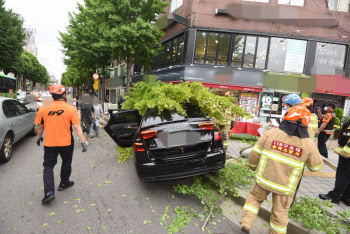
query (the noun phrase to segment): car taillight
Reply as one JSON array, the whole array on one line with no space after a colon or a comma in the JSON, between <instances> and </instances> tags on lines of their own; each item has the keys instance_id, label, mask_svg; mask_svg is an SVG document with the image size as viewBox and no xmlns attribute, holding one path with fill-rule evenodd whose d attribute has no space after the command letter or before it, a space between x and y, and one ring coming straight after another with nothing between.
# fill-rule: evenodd
<instances>
[{"instance_id":1,"label":"car taillight","mask_svg":"<svg viewBox=\"0 0 350 234\"><path fill-rule=\"evenodd\" d=\"M222 139L222 135L220 131L216 132L214 132L214 141L216 141Z\"/></svg>"},{"instance_id":2,"label":"car taillight","mask_svg":"<svg viewBox=\"0 0 350 234\"><path fill-rule=\"evenodd\" d=\"M42 102L43 101L39 99L35 100L38 102Z\"/></svg>"},{"instance_id":3,"label":"car taillight","mask_svg":"<svg viewBox=\"0 0 350 234\"><path fill-rule=\"evenodd\" d=\"M146 151L145 150L143 143L134 143L134 150L138 152L142 151Z\"/></svg>"},{"instance_id":4,"label":"car taillight","mask_svg":"<svg viewBox=\"0 0 350 234\"><path fill-rule=\"evenodd\" d=\"M205 130L213 130L214 128L214 123L213 122L209 122L207 123L203 123L199 124L199 128L200 127Z\"/></svg>"},{"instance_id":5,"label":"car taillight","mask_svg":"<svg viewBox=\"0 0 350 234\"><path fill-rule=\"evenodd\" d=\"M148 130L150 131L145 131L141 132L142 137L144 140L147 139L151 138L155 136L156 136L157 132L157 130Z\"/></svg>"}]
</instances>

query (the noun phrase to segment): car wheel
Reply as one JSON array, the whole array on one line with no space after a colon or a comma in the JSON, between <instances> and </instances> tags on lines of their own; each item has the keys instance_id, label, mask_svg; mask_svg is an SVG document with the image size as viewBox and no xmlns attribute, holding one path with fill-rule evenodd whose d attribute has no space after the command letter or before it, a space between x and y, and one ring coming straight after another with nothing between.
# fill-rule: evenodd
<instances>
[{"instance_id":1,"label":"car wheel","mask_svg":"<svg viewBox=\"0 0 350 234\"><path fill-rule=\"evenodd\" d=\"M13 144L12 138L10 134L7 134L4 140L3 144L1 148L0 155L0 162L7 162L11 159Z\"/></svg>"},{"instance_id":2,"label":"car wheel","mask_svg":"<svg viewBox=\"0 0 350 234\"><path fill-rule=\"evenodd\" d=\"M29 136L33 136L32 137L37 135L37 126L35 123L32 129L28 134Z\"/></svg>"}]
</instances>

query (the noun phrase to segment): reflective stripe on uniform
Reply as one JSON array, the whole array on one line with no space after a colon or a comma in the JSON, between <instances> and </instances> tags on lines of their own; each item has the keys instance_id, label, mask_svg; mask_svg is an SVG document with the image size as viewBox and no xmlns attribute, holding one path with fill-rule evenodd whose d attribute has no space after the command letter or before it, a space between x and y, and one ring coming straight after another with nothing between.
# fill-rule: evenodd
<instances>
[{"instance_id":1,"label":"reflective stripe on uniform","mask_svg":"<svg viewBox=\"0 0 350 234\"><path fill-rule=\"evenodd\" d=\"M338 146L334 151L335 153L339 154L343 148L343 147Z\"/></svg>"},{"instance_id":2,"label":"reflective stripe on uniform","mask_svg":"<svg viewBox=\"0 0 350 234\"><path fill-rule=\"evenodd\" d=\"M266 150L263 150L263 155L267 156L267 157L272 159L289 165L294 167L298 167L302 168L304 165L304 163L296 160L291 159L287 157L274 153L271 152Z\"/></svg>"},{"instance_id":3,"label":"reflective stripe on uniform","mask_svg":"<svg viewBox=\"0 0 350 234\"><path fill-rule=\"evenodd\" d=\"M260 161L259 168L259 175L262 175L263 169L266 163L266 158L267 157L263 156Z\"/></svg>"},{"instance_id":4,"label":"reflective stripe on uniform","mask_svg":"<svg viewBox=\"0 0 350 234\"><path fill-rule=\"evenodd\" d=\"M318 127L318 124L310 124L307 126L312 127Z\"/></svg>"},{"instance_id":5,"label":"reflective stripe on uniform","mask_svg":"<svg viewBox=\"0 0 350 234\"><path fill-rule=\"evenodd\" d=\"M289 182L290 180L288 187L293 188L295 182L298 174L299 174L300 168L294 168L293 172L292 173L292 177L290 177L290 178Z\"/></svg>"},{"instance_id":6,"label":"reflective stripe on uniform","mask_svg":"<svg viewBox=\"0 0 350 234\"><path fill-rule=\"evenodd\" d=\"M316 172L322 169L323 168L323 164L313 167L309 167L310 170L314 172Z\"/></svg>"},{"instance_id":7,"label":"reflective stripe on uniform","mask_svg":"<svg viewBox=\"0 0 350 234\"><path fill-rule=\"evenodd\" d=\"M287 227L280 227L275 224L271 221L270 222L270 227L277 232L282 233L286 233L287 231Z\"/></svg>"},{"instance_id":8,"label":"reflective stripe on uniform","mask_svg":"<svg viewBox=\"0 0 350 234\"><path fill-rule=\"evenodd\" d=\"M243 208L243 209L251 212L257 215L259 210L258 208L248 204L245 204Z\"/></svg>"},{"instance_id":9,"label":"reflective stripe on uniform","mask_svg":"<svg viewBox=\"0 0 350 234\"><path fill-rule=\"evenodd\" d=\"M346 153L350 153L350 148L347 146L346 145L343 149Z\"/></svg>"},{"instance_id":10,"label":"reflective stripe on uniform","mask_svg":"<svg viewBox=\"0 0 350 234\"><path fill-rule=\"evenodd\" d=\"M255 146L253 148L254 151L260 155L262 152L262 151L255 143Z\"/></svg>"},{"instance_id":11,"label":"reflective stripe on uniform","mask_svg":"<svg viewBox=\"0 0 350 234\"><path fill-rule=\"evenodd\" d=\"M283 192L287 195L292 193L295 190L282 185L280 185L271 181L264 179L258 175L256 175L256 179L258 183L261 183L265 185L278 191Z\"/></svg>"}]
</instances>

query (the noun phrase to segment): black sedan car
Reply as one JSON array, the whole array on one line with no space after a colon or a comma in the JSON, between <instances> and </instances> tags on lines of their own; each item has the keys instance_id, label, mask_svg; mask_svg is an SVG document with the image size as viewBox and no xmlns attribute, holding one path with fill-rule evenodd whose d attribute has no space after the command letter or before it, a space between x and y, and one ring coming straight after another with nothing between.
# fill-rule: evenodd
<instances>
[{"instance_id":1,"label":"black sedan car","mask_svg":"<svg viewBox=\"0 0 350 234\"><path fill-rule=\"evenodd\" d=\"M165 110L159 114L157 109L148 109L144 115L140 116L137 110L109 110L110 114L110 119L106 125L105 130L120 147L133 147L134 156L136 160L136 169L141 180L146 181L164 180L187 177L206 173L216 171L224 167L226 155L223 146L221 132L215 129L212 120L208 118L197 108L193 106L186 106L187 116L184 116L174 111Z\"/></svg>"}]
</instances>

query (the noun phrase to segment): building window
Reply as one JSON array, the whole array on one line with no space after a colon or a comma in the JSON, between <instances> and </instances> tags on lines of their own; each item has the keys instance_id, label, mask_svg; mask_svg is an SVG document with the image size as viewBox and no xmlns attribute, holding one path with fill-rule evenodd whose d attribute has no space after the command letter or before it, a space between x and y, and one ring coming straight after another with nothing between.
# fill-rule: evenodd
<instances>
[{"instance_id":1,"label":"building window","mask_svg":"<svg viewBox=\"0 0 350 234\"><path fill-rule=\"evenodd\" d=\"M177 9L181 6L182 6L183 2L183 0L171 0L170 6L170 10L169 13L171 13Z\"/></svg>"},{"instance_id":2,"label":"building window","mask_svg":"<svg viewBox=\"0 0 350 234\"><path fill-rule=\"evenodd\" d=\"M176 59L178 48L178 38L175 38L172 43L171 59L171 64L175 64L176 63Z\"/></svg>"},{"instance_id":3,"label":"building window","mask_svg":"<svg viewBox=\"0 0 350 234\"><path fill-rule=\"evenodd\" d=\"M324 43L320 42L318 42L312 74L323 75L335 75L339 74L339 75L344 73L344 68L346 52L347 48L345 45L331 44Z\"/></svg>"},{"instance_id":4,"label":"building window","mask_svg":"<svg viewBox=\"0 0 350 234\"><path fill-rule=\"evenodd\" d=\"M278 0L278 4L288 5L299 6L303 7L304 5L304 0Z\"/></svg>"},{"instance_id":5,"label":"building window","mask_svg":"<svg viewBox=\"0 0 350 234\"><path fill-rule=\"evenodd\" d=\"M195 61L195 63L203 63L205 62L204 57L205 59L206 47L207 33L203 32L199 32L197 33L196 44Z\"/></svg>"},{"instance_id":6,"label":"building window","mask_svg":"<svg viewBox=\"0 0 350 234\"><path fill-rule=\"evenodd\" d=\"M242 0L245 1L256 2L260 2L267 3L270 1L268 0Z\"/></svg>"},{"instance_id":7,"label":"building window","mask_svg":"<svg viewBox=\"0 0 350 234\"><path fill-rule=\"evenodd\" d=\"M246 41L246 43L244 55L244 60L243 67L249 68L253 68L254 66L254 60L256 47L256 43L257 37L247 36Z\"/></svg>"},{"instance_id":8,"label":"building window","mask_svg":"<svg viewBox=\"0 0 350 234\"><path fill-rule=\"evenodd\" d=\"M195 59L195 63L213 65L217 65L224 66L228 64L228 55L230 38L230 34L219 33L215 33L197 32L196 48Z\"/></svg>"},{"instance_id":9,"label":"building window","mask_svg":"<svg viewBox=\"0 0 350 234\"><path fill-rule=\"evenodd\" d=\"M328 7L330 10L337 11L349 12L349 8L350 0L328 0Z\"/></svg>"},{"instance_id":10,"label":"building window","mask_svg":"<svg viewBox=\"0 0 350 234\"><path fill-rule=\"evenodd\" d=\"M218 33L209 33L208 40L207 52L206 57L206 61L205 63L209 65L215 65L216 60L216 56L218 45Z\"/></svg>"},{"instance_id":11,"label":"building window","mask_svg":"<svg viewBox=\"0 0 350 234\"><path fill-rule=\"evenodd\" d=\"M222 66L226 66L228 61L229 43L230 39L230 35L228 34L220 34L219 41L219 47L218 52L217 65Z\"/></svg>"},{"instance_id":12,"label":"building window","mask_svg":"<svg viewBox=\"0 0 350 234\"><path fill-rule=\"evenodd\" d=\"M241 67L243 54L243 50L244 46L245 36L241 35L235 35L232 53L232 63L231 63L233 67Z\"/></svg>"},{"instance_id":13,"label":"building window","mask_svg":"<svg viewBox=\"0 0 350 234\"><path fill-rule=\"evenodd\" d=\"M280 38L271 38L268 62L268 70L279 72L288 72L293 73L302 74L304 70L304 66L306 51L307 42L306 41L290 39Z\"/></svg>"},{"instance_id":14,"label":"building window","mask_svg":"<svg viewBox=\"0 0 350 234\"><path fill-rule=\"evenodd\" d=\"M241 35L235 35L235 37L232 51L232 61L231 63L233 67L240 67L258 69L265 69L266 53L267 55L268 38L264 37L247 36Z\"/></svg>"},{"instance_id":15,"label":"building window","mask_svg":"<svg viewBox=\"0 0 350 234\"><path fill-rule=\"evenodd\" d=\"M177 55L176 60L176 64L181 64L183 63L184 47L184 35L181 35L178 39L179 44L178 47Z\"/></svg>"},{"instance_id":16,"label":"building window","mask_svg":"<svg viewBox=\"0 0 350 234\"><path fill-rule=\"evenodd\" d=\"M265 69L266 63L266 59L268 44L268 38L259 37L257 49L255 63L255 69Z\"/></svg>"}]
</instances>

